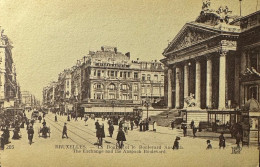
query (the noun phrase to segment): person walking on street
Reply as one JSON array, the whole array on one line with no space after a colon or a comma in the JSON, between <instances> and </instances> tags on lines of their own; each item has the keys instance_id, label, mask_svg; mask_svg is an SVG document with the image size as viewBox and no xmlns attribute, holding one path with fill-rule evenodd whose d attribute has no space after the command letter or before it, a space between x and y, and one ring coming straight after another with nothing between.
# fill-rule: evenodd
<instances>
[{"instance_id":1,"label":"person walking on street","mask_svg":"<svg viewBox=\"0 0 260 167\"><path fill-rule=\"evenodd\" d=\"M121 150L123 147L123 142L126 141L126 138L124 133L121 127L118 132L116 140L117 140L118 146Z\"/></svg>"},{"instance_id":2,"label":"person walking on street","mask_svg":"<svg viewBox=\"0 0 260 167\"><path fill-rule=\"evenodd\" d=\"M70 117L68 113L67 121L70 121Z\"/></svg>"},{"instance_id":3,"label":"person walking on street","mask_svg":"<svg viewBox=\"0 0 260 167\"><path fill-rule=\"evenodd\" d=\"M184 137L186 136L187 132L187 128L186 124L182 124L181 127L183 129L183 133Z\"/></svg>"},{"instance_id":4,"label":"person walking on street","mask_svg":"<svg viewBox=\"0 0 260 167\"><path fill-rule=\"evenodd\" d=\"M192 120L190 125L192 130L194 127L194 121Z\"/></svg>"},{"instance_id":5,"label":"person walking on street","mask_svg":"<svg viewBox=\"0 0 260 167\"><path fill-rule=\"evenodd\" d=\"M109 125L109 131L110 137L112 137L114 129L114 128L112 121Z\"/></svg>"},{"instance_id":6,"label":"person walking on street","mask_svg":"<svg viewBox=\"0 0 260 167\"><path fill-rule=\"evenodd\" d=\"M224 134L222 131L221 134L219 137L219 148L220 150L222 146L224 150L225 146L225 139Z\"/></svg>"},{"instance_id":7,"label":"person walking on street","mask_svg":"<svg viewBox=\"0 0 260 167\"><path fill-rule=\"evenodd\" d=\"M153 121L153 131L155 131L156 133L157 125L156 121Z\"/></svg>"},{"instance_id":8,"label":"person walking on street","mask_svg":"<svg viewBox=\"0 0 260 167\"><path fill-rule=\"evenodd\" d=\"M98 147L102 147L103 149L103 138L105 138L104 125L103 123L102 125L100 125L99 129L97 131L98 145Z\"/></svg>"},{"instance_id":9,"label":"person walking on street","mask_svg":"<svg viewBox=\"0 0 260 167\"><path fill-rule=\"evenodd\" d=\"M173 131L174 125L174 121L172 119L171 123L171 127Z\"/></svg>"},{"instance_id":10,"label":"person walking on street","mask_svg":"<svg viewBox=\"0 0 260 167\"><path fill-rule=\"evenodd\" d=\"M65 122L64 125L62 135L62 137L63 139L65 134L66 138L68 138L67 133L67 127Z\"/></svg>"},{"instance_id":11,"label":"person walking on street","mask_svg":"<svg viewBox=\"0 0 260 167\"><path fill-rule=\"evenodd\" d=\"M240 147L240 142L242 138L242 136L239 131L236 136L236 141L237 147Z\"/></svg>"},{"instance_id":12,"label":"person walking on street","mask_svg":"<svg viewBox=\"0 0 260 167\"><path fill-rule=\"evenodd\" d=\"M28 138L30 146L32 143L34 132L33 128L34 127L30 126L27 132L28 134Z\"/></svg>"},{"instance_id":13,"label":"person walking on street","mask_svg":"<svg viewBox=\"0 0 260 167\"><path fill-rule=\"evenodd\" d=\"M192 128L193 132L193 137L196 137L197 127L196 128L193 124L193 130Z\"/></svg>"},{"instance_id":14,"label":"person walking on street","mask_svg":"<svg viewBox=\"0 0 260 167\"><path fill-rule=\"evenodd\" d=\"M55 114L55 122L57 122L57 114Z\"/></svg>"}]
</instances>

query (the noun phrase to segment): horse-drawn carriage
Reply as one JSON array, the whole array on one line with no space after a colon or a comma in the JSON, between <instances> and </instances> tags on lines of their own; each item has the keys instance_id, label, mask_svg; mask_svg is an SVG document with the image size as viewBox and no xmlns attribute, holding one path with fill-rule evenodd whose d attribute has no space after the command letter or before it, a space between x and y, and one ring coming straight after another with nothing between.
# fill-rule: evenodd
<instances>
[{"instance_id":1,"label":"horse-drawn carriage","mask_svg":"<svg viewBox=\"0 0 260 167\"><path fill-rule=\"evenodd\" d=\"M44 138L49 137L50 137L50 132L51 134L50 127L43 126L45 127L40 127L40 129L38 129L38 133L39 137L46 137Z\"/></svg>"}]
</instances>

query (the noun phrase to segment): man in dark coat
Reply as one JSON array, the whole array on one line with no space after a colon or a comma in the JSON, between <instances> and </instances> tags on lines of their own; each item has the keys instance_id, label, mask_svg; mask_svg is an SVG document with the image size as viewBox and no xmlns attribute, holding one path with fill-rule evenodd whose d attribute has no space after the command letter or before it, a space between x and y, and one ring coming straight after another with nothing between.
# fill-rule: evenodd
<instances>
[{"instance_id":1,"label":"man in dark coat","mask_svg":"<svg viewBox=\"0 0 260 167\"><path fill-rule=\"evenodd\" d=\"M110 137L112 137L114 129L113 123L110 123L109 126L109 131Z\"/></svg>"},{"instance_id":2,"label":"man in dark coat","mask_svg":"<svg viewBox=\"0 0 260 167\"><path fill-rule=\"evenodd\" d=\"M222 146L224 150L225 146L225 138L223 134L225 133L221 132L221 135L219 137L219 148L220 150Z\"/></svg>"},{"instance_id":3,"label":"man in dark coat","mask_svg":"<svg viewBox=\"0 0 260 167\"><path fill-rule=\"evenodd\" d=\"M171 125L172 131L174 127L174 121L172 119Z\"/></svg>"},{"instance_id":4,"label":"man in dark coat","mask_svg":"<svg viewBox=\"0 0 260 167\"><path fill-rule=\"evenodd\" d=\"M33 127L31 126L29 126L28 132L27 130L29 143L31 146L32 142L34 133Z\"/></svg>"},{"instance_id":5,"label":"man in dark coat","mask_svg":"<svg viewBox=\"0 0 260 167\"><path fill-rule=\"evenodd\" d=\"M63 139L65 134L66 138L68 138L67 133L67 127L65 122L64 124L62 136Z\"/></svg>"},{"instance_id":6,"label":"man in dark coat","mask_svg":"<svg viewBox=\"0 0 260 167\"><path fill-rule=\"evenodd\" d=\"M236 141L237 147L240 147L240 142L242 138L242 136L239 131L236 136Z\"/></svg>"},{"instance_id":7,"label":"man in dark coat","mask_svg":"<svg viewBox=\"0 0 260 167\"><path fill-rule=\"evenodd\" d=\"M55 114L55 122L57 122L57 114Z\"/></svg>"},{"instance_id":8,"label":"man in dark coat","mask_svg":"<svg viewBox=\"0 0 260 167\"><path fill-rule=\"evenodd\" d=\"M173 148L171 149L177 149L178 151L179 147L179 143L180 137L177 136L174 142Z\"/></svg>"},{"instance_id":9,"label":"man in dark coat","mask_svg":"<svg viewBox=\"0 0 260 167\"><path fill-rule=\"evenodd\" d=\"M102 126L101 124L97 131L97 135L98 141L99 141L98 146L103 147L103 138L105 138L104 125L103 123Z\"/></svg>"},{"instance_id":10,"label":"man in dark coat","mask_svg":"<svg viewBox=\"0 0 260 167\"><path fill-rule=\"evenodd\" d=\"M143 123L141 121L139 125L140 127L140 131L142 131L142 129Z\"/></svg>"},{"instance_id":11,"label":"man in dark coat","mask_svg":"<svg viewBox=\"0 0 260 167\"><path fill-rule=\"evenodd\" d=\"M123 131L121 127L118 132L116 140L117 140L119 148L121 149L123 146L123 142L126 141L125 133Z\"/></svg>"},{"instance_id":12,"label":"man in dark coat","mask_svg":"<svg viewBox=\"0 0 260 167\"><path fill-rule=\"evenodd\" d=\"M3 133L4 134L4 138L5 144L8 144L9 143L9 139L10 135L9 129L10 128L6 127Z\"/></svg>"},{"instance_id":13,"label":"man in dark coat","mask_svg":"<svg viewBox=\"0 0 260 167\"><path fill-rule=\"evenodd\" d=\"M183 129L183 133L184 137L186 136L187 132L187 126L184 124L182 124L181 128Z\"/></svg>"}]
</instances>

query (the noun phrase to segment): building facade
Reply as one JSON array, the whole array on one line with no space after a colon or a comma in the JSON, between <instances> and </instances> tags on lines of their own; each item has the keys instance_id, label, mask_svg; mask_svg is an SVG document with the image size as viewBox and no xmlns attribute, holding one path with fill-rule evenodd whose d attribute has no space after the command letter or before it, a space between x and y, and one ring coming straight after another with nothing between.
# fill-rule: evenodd
<instances>
[{"instance_id":1,"label":"building facade","mask_svg":"<svg viewBox=\"0 0 260 167\"><path fill-rule=\"evenodd\" d=\"M253 97L259 101L259 59L260 37L259 32L260 18L259 11L244 17L231 16L232 12L226 7L219 7L217 10L211 9L209 1L204 4L201 12L196 20L185 24L184 26L176 36L169 44L163 52L164 59L160 61L164 63L166 77L165 86L166 102L169 109L184 109L190 117L185 121L190 122L192 118L198 121L211 121L207 114L214 111L215 120L223 124L229 121L236 121L236 114L236 110L243 107L248 100ZM223 121L223 115L217 115L218 111L225 112L227 116ZM193 99L193 108L190 108L190 99Z\"/></svg>"},{"instance_id":2,"label":"building facade","mask_svg":"<svg viewBox=\"0 0 260 167\"><path fill-rule=\"evenodd\" d=\"M11 42L9 38L5 35L3 34L4 30L0 28L0 78L0 108L14 107L18 107L19 105L20 100L19 99L20 89L16 79L16 70L13 59L12 50L13 47Z\"/></svg>"},{"instance_id":3,"label":"building facade","mask_svg":"<svg viewBox=\"0 0 260 167\"><path fill-rule=\"evenodd\" d=\"M95 51L97 52L90 51L88 55L77 61L76 65L60 74L58 80L59 94L56 103L61 103L66 101L70 104L75 104L76 102L78 106L84 107L86 111L90 109L92 111L101 109L106 111L119 110L128 110L132 112L134 107L138 107L143 105L145 101L151 103L152 103L162 100L164 96L164 67L162 63L155 61L150 62L146 61L139 61L139 59L135 61L131 61L129 52L125 54L118 52L116 47L102 46L100 51ZM49 95L43 91L44 97L47 100ZM43 89L47 89L47 87Z\"/></svg>"}]
</instances>

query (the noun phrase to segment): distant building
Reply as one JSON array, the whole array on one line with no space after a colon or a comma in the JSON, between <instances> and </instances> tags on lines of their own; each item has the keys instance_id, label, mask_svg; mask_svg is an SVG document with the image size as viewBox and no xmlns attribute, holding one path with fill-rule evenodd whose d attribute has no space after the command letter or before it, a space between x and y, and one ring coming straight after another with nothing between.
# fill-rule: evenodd
<instances>
[{"instance_id":1,"label":"distant building","mask_svg":"<svg viewBox=\"0 0 260 167\"><path fill-rule=\"evenodd\" d=\"M84 56L82 60L78 60L76 65L69 70L66 70L59 75L58 84L60 94L59 95L60 101L55 101L58 103L63 103L65 106L65 101L69 104L73 104L77 103L77 106L85 107L85 111L97 111L95 110L111 112L113 110L132 112L134 107L139 107L143 105L145 101L149 102L150 104L162 100L164 96L164 68L163 64L157 61L131 61L129 52L125 54L118 52L117 47L102 46L100 51L95 51L97 52L90 51L88 56ZM66 91L66 99L64 93ZM60 108L61 110L65 110Z\"/></svg>"},{"instance_id":2,"label":"distant building","mask_svg":"<svg viewBox=\"0 0 260 167\"><path fill-rule=\"evenodd\" d=\"M25 109L31 109L35 108L39 106L39 102L37 100L34 95L33 95L28 91L21 91L21 103L22 103L21 107L23 107Z\"/></svg>"},{"instance_id":3,"label":"distant building","mask_svg":"<svg viewBox=\"0 0 260 167\"><path fill-rule=\"evenodd\" d=\"M16 78L16 70L13 59L12 50L13 46L10 40L7 36L3 34L4 30L0 28L0 78L0 108L14 107L18 107L19 105L19 98L18 100L19 93L19 89Z\"/></svg>"}]
</instances>

